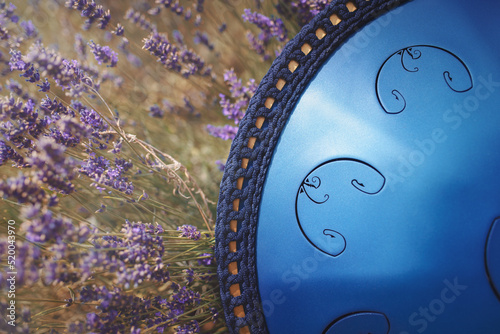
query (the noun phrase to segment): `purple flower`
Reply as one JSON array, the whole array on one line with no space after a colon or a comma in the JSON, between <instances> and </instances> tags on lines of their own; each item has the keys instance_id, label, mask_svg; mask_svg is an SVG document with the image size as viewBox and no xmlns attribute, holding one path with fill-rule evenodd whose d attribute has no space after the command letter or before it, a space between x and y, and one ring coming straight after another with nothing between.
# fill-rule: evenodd
<instances>
[{"instance_id":1,"label":"purple flower","mask_svg":"<svg viewBox=\"0 0 500 334\"><path fill-rule=\"evenodd\" d=\"M161 118L163 117L165 112L156 104L149 108L149 115L152 117Z\"/></svg>"},{"instance_id":2,"label":"purple flower","mask_svg":"<svg viewBox=\"0 0 500 334\"><path fill-rule=\"evenodd\" d=\"M125 30L123 26L119 23L118 23L115 29L111 32L117 36L123 36Z\"/></svg>"},{"instance_id":3,"label":"purple flower","mask_svg":"<svg viewBox=\"0 0 500 334\"><path fill-rule=\"evenodd\" d=\"M68 326L68 330L70 333L81 334L82 334L86 333L85 324L82 322L79 321L71 323Z\"/></svg>"},{"instance_id":4,"label":"purple flower","mask_svg":"<svg viewBox=\"0 0 500 334\"><path fill-rule=\"evenodd\" d=\"M178 0L172 1L174 0L158 0L155 2L159 5L163 5L166 8L168 8L174 13L178 15L182 15L184 11L184 8L181 6L180 5Z\"/></svg>"},{"instance_id":5,"label":"purple flower","mask_svg":"<svg viewBox=\"0 0 500 334\"><path fill-rule=\"evenodd\" d=\"M187 9L185 13L184 18L187 22L188 21L192 18L192 13L191 9Z\"/></svg>"},{"instance_id":6,"label":"purple flower","mask_svg":"<svg viewBox=\"0 0 500 334\"><path fill-rule=\"evenodd\" d=\"M133 193L134 187L130 181L123 174L129 170L133 164L122 159L115 158L114 167L109 160L101 156L97 157L92 151L88 159L84 160L81 166L80 171L81 173L90 177L93 181L92 186L101 191L105 189L101 186L104 185L110 187L130 195Z\"/></svg>"},{"instance_id":7,"label":"purple flower","mask_svg":"<svg viewBox=\"0 0 500 334\"><path fill-rule=\"evenodd\" d=\"M87 319L86 323L88 328L93 329L99 329L102 327L101 322L98 316L94 313L87 313L86 318Z\"/></svg>"},{"instance_id":8,"label":"purple flower","mask_svg":"<svg viewBox=\"0 0 500 334\"><path fill-rule=\"evenodd\" d=\"M94 85L87 74L76 60L68 60L63 58L58 52L44 48L40 43L36 43L31 46L29 51L25 58L26 64L35 65L40 72L41 77L49 77L53 79L59 87L68 91L67 95L78 97L84 92L88 92L88 85L98 90L98 87Z\"/></svg>"},{"instance_id":9,"label":"purple flower","mask_svg":"<svg viewBox=\"0 0 500 334\"><path fill-rule=\"evenodd\" d=\"M192 75L196 75L207 76L211 74L211 67L205 65L205 63L194 51L187 49L184 45L180 48L169 42L168 38L163 34L154 31L153 33L143 40L144 44L143 48L149 51L154 56L168 69L180 73L186 78Z\"/></svg>"},{"instance_id":10,"label":"purple flower","mask_svg":"<svg viewBox=\"0 0 500 334\"><path fill-rule=\"evenodd\" d=\"M193 269L189 268L189 269L184 270L184 272L186 275L184 277L189 285L190 284L194 281L195 277L195 274Z\"/></svg>"},{"instance_id":11,"label":"purple flower","mask_svg":"<svg viewBox=\"0 0 500 334\"><path fill-rule=\"evenodd\" d=\"M28 78L25 80L32 83L35 83L39 81L40 80L40 76L38 70L35 70L33 66L34 65L31 65L25 70L23 74L20 74L21 78L22 77Z\"/></svg>"},{"instance_id":12,"label":"purple flower","mask_svg":"<svg viewBox=\"0 0 500 334\"><path fill-rule=\"evenodd\" d=\"M246 36L248 41L249 41L251 47L257 54L261 56L263 61L266 61L270 59L270 56L266 51L264 42L256 37L252 32L247 32Z\"/></svg>"},{"instance_id":13,"label":"purple flower","mask_svg":"<svg viewBox=\"0 0 500 334\"><path fill-rule=\"evenodd\" d=\"M82 104L78 101L72 101L72 108L76 110L80 115L80 121L89 126L92 132L92 135L90 139L92 143L96 144L98 149L108 149L106 144L114 137L110 134L101 134L101 132L107 131L108 125L104 119L94 110L88 108Z\"/></svg>"},{"instance_id":14,"label":"purple flower","mask_svg":"<svg viewBox=\"0 0 500 334\"><path fill-rule=\"evenodd\" d=\"M9 62L10 68L11 71L16 70L24 71L28 66L28 64L22 60L22 55L20 51L12 50L10 50L11 57Z\"/></svg>"},{"instance_id":15,"label":"purple flower","mask_svg":"<svg viewBox=\"0 0 500 334\"><path fill-rule=\"evenodd\" d=\"M86 50L87 44L81 35L82 34L75 34L75 39L74 48L80 58L84 60L87 58L87 52Z\"/></svg>"},{"instance_id":16,"label":"purple flower","mask_svg":"<svg viewBox=\"0 0 500 334\"><path fill-rule=\"evenodd\" d=\"M107 253L92 251L84 261L85 267L83 270L88 277L91 273L87 264L92 264L93 270L116 273L116 281L127 288L131 286L135 287L145 281L155 281L163 283L167 282L170 278L167 266L163 264L162 257L164 253L163 239L159 234L164 232L163 228L159 225L147 224L126 221L121 230L123 237L111 236L104 236L100 239L93 240L95 249L107 249Z\"/></svg>"},{"instance_id":17,"label":"purple flower","mask_svg":"<svg viewBox=\"0 0 500 334\"><path fill-rule=\"evenodd\" d=\"M223 127L218 127L211 125L207 125L207 129L210 135L225 140L233 140L235 137L238 130L238 127L227 125L221 126Z\"/></svg>"},{"instance_id":18,"label":"purple flower","mask_svg":"<svg viewBox=\"0 0 500 334\"><path fill-rule=\"evenodd\" d=\"M183 45L181 44L185 44L184 41L184 37L180 31L176 30L175 29L172 33L173 37L176 42L177 43Z\"/></svg>"},{"instance_id":19,"label":"purple flower","mask_svg":"<svg viewBox=\"0 0 500 334\"><path fill-rule=\"evenodd\" d=\"M21 27L24 31L25 35L29 38L34 38L38 36L38 32L36 28L33 24L31 20L27 21L22 21L20 24Z\"/></svg>"},{"instance_id":20,"label":"purple flower","mask_svg":"<svg viewBox=\"0 0 500 334\"><path fill-rule=\"evenodd\" d=\"M202 21L201 15L199 14L197 14L195 18L194 26L195 25L197 27L201 25Z\"/></svg>"},{"instance_id":21,"label":"purple flower","mask_svg":"<svg viewBox=\"0 0 500 334\"><path fill-rule=\"evenodd\" d=\"M32 242L36 242L43 243L51 241L65 246L65 243L74 242L83 243L89 238L91 230L88 226L83 224L79 226L75 226L70 220L59 216L54 216L51 211L46 211L44 214L26 223L26 239ZM58 250L62 258L64 256L65 248Z\"/></svg>"},{"instance_id":22,"label":"purple flower","mask_svg":"<svg viewBox=\"0 0 500 334\"><path fill-rule=\"evenodd\" d=\"M242 16L244 20L249 22L255 25L261 30L257 37L251 32L247 32L247 38L253 50L262 57L264 61L269 59L270 55L266 51L266 46L270 43L271 39L276 39L278 42L283 43L287 41L287 31L281 19L272 17L270 18L262 14L255 12L253 12L249 9L245 9Z\"/></svg>"},{"instance_id":23,"label":"purple flower","mask_svg":"<svg viewBox=\"0 0 500 334\"><path fill-rule=\"evenodd\" d=\"M56 126L50 129L51 131L50 136L58 143L63 145L67 147L74 147L80 143L89 136L90 136L92 132L90 128L84 124L80 122L75 118L68 116L64 116L55 122Z\"/></svg>"},{"instance_id":24,"label":"purple flower","mask_svg":"<svg viewBox=\"0 0 500 334\"><path fill-rule=\"evenodd\" d=\"M39 215L41 212L42 207L38 202L37 204L28 206L25 206L21 211L21 216L24 218L29 219L27 220L32 219Z\"/></svg>"},{"instance_id":25,"label":"purple flower","mask_svg":"<svg viewBox=\"0 0 500 334\"><path fill-rule=\"evenodd\" d=\"M202 44L206 46L209 50L213 50L214 46L209 40L208 37L207 33L201 33L201 32L197 30L195 33L194 40L195 44Z\"/></svg>"},{"instance_id":26,"label":"purple flower","mask_svg":"<svg viewBox=\"0 0 500 334\"><path fill-rule=\"evenodd\" d=\"M187 304L198 303L201 301L201 297L199 293L188 289L184 286L176 291L172 296L173 300L180 304Z\"/></svg>"},{"instance_id":27,"label":"purple flower","mask_svg":"<svg viewBox=\"0 0 500 334\"><path fill-rule=\"evenodd\" d=\"M272 17L270 18L262 14L255 12L253 12L249 9L245 9L242 16L244 20L249 22L257 26L261 31L258 38L265 43L269 42L271 38L274 38L280 42L285 42L287 39L287 31L281 19Z\"/></svg>"},{"instance_id":28,"label":"purple flower","mask_svg":"<svg viewBox=\"0 0 500 334\"><path fill-rule=\"evenodd\" d=\"M28 154L32 151L34 146L33 141L29 138L37 138L41 135L48 124L47 119L41 119L35 109L35 104L32 100L28 100L23 104L20 100L16 100L12 97L0 97L0 104L2 112L0 115L0 132L5 138L9 142L9 146L15 147L19 149L26 149Z\"/></svg>"},{"instance_id":29,"label":"purple flower","mask_svg":"<svg viewBox=\"0 0 500 334\"><path fill-rule=\"evenodd\" d=\"M83 288L80 293L80 298L81 302L95 302L100 301L97 307L100 312L92 314L87 318L87 324L96 326L99 332L114 333L124 333L126 328L123 322L123 318L127 318L127 325L133 328L139 328L141 321L152 319L151 313L153 304L150 299L141 298L127 294L117 287L109 291L105 286L101 287L94 285ZM163 307L156 302L154 305L157 309Z\"/></svg>"},{"instance_id":30,"label":"purple flower","mask_svg":"<svg viewBox=\"0 0 500 334\"><path fill-rule=\"evenodd\" d=\"M218 310L214 307L211 307L209 310L212 315L212 319L214 322L218 319L220 315Z\"/></svg>"},{"instance_id":31,"label":"purple flower","mask_svg":"<svg viewBox=\"0 0 500 334\"><path fill-rule=\"evenodd\" d=\"M229 119L233 120L235 124L238 124L243 117L246 109L251 98L257 89L257 85L254 79L250 79L244 87L240 78L239 79L233 69L224 71L224 82L228 85L231 96L236 102L232 102L225 94L220 94L220 105L222 108L222 113ZM213 136L226 140L233 140L238 129L237 127L226 125L222 127L217 127L209 124L207 127L208 132Z\"/></svg>"},{"instance_id":32,"label":"purple flower","mask_svg":"<svg viewBox=\"0 0 500 334\"><path fill-rule=\"evenodd\" d=\"M21 317L22 321L27 323L30 322L31 318L31 313L30 309L26 308L23 308L21 312Z\"/></svg>"},{"instance_id":33,"label":"purple flower","mask_svg":"<svg viewBox=\"0 0 500 334\"><path fill-rule=\"evenodd\" d=\"M191 320L188 324L182 325L177 327L175 333L178 334L189 334L200 333L200 328L198 322L195 320Z\"/></svg>"},{"instance_id":34,"label":"purple flower","mask_svg":"<svg viewBox=\"0 0 500 334\"><path fill-rule=\"evenodd\" d=\"M17 23L19 19L19 17L15 14L16 6L15 6L11 3L10 2L8 6L3 0L1 4L0 2L0 17L3 18L8 19L13 23Z\"/></svg>"},{"instance_id":35,"label":"purple flower","mask_svg":"<svg viewBox=\"0 0 500 334\"><path fill-rule=\"evenodd\" d=\"M29 100L36 101L36 99L29 94L30 93L24 90L22 85L13 79L12 78L8 80L6 84L6 88L16 95L20 97L22 99L26 101Z\"/></svg>"},{"instance_id":36,"label":"purple flower","mask_svg":"<svg viewBox=\"0 0 500 334\"><path fill-rule=\"evenodd\" d=\"M163 238L157 235L163 232L162 226L154 226L151 224L138 223L126 221L122 228L121 232L124 234L124 241L121 245L127 247L127 250L120 251L119 255L121 259L127 262L133 262L140 263L145 261L150 258L160 258L164 255Z\"/></svg>"},{"instance_id":37,"label":"purple flower","mask_svg":"<svg viewBox=\"0 0 500 334\"><path fill-rule=\"evenodd\" d=\"M185 110L187 110L188 114L193 115L194 113L196 117L201 115L199 113L195 114L195 107L193 106L188 97L184 96L183 98L184 106Z\"/></svg>"},{"instance_id":38,"label":"purple flower","mask_svg":"<svg viewBox=\"0 0 500 334\"><path fill-rule=\"evenodd\" d=\"M36 85L41 88L38 90L42 92L46 92L50 91L50 87L51 87L49 82L47 78L45 78L45 81L40 84L38 84Z\"/></svg>"},{"instance_id":39,"label":"purple flower","mask_svg":"<svg viewBox=\"0 0 500 334\"><path fill-rule=\"evenodd\" d=\"M57 144L53 138L43 137L36 144L36 151L26 160L35 171L36 174L50 189L66 195L71 193L75 190L75 186L71 182L75 175L75 162L70 158L65 156L65 148L63 145Z\"/></svg>"},{"instance_id":40,"label":"purple flower","mask_svg":"<svg viewBox=\"0 0 500 334\"><path fill-rule=\"evenodd\" d=\"M15 151L2 140L0 140L0 165L2 165L9 160L17 161L21 164L23 163L24 159Z\"/></svg>"},{"instance_id":41,"label":"purple flower","mask_svg":"<svg viewBox=\"0 0 500 334\"><path fill-rule=\"evenodd\" d=\"M99 29L106 29L107 25L108 25L111 18L110 11L108 10L104 10L102 6L96 4L94 0L68 0L66 3L66 7L75 9L81 12L81 16L87 18L84 24L83 28L86 30L90 29L91 25L95 22L98 22L97 25Z\"/></svg>"},{"instance_id":42,"label":"purple flower","mask_svg":"<svg viewBox=\"0 0 500 334\"><path fill-rule=\"evenodd\" d=\"M109 152L113 154L117 154L121 152L123 141L121 138L117 141L113 142L113 149L109 151Z\"/></svg>"},{"instance_id":43,"label":"purple flower","mask_svg":"<svg viewBox=\"0 0 500 334\"><path fill-rule=\"evenodd\" d=\"M149 199L149 195L143 190L143 191L142 195L139 197L140 198L138 199L143 201Z\"/></svg>"},{"instance_id":44,"label":"purple flower","mask_svg":"<svg viewBox=\"0 0 500 334\"><path fill-rule=\"evenodd\" d=\"M132 8L129 8L126 12L124 18L134 23L142 29L148 31L157 31L156 25L150 22L145 16L145 15L138 11L136 11Z\"/></svg>"},{"instance_id":45,"label":"purple flower","mask_svg":"<svg viewBox=\"0 0 500 334\"><path fill-rule=\"evenodd\" d=\"M161 7L156 6L151 8L147 11L148 13L148 14L152 16L156 16L160 14L161 12Z\"/></svg>"},{"instance_id":46,"label":"purple flower","mask_svg":"<svg viewBox=\"0 0 500 334\"><path fill-rule=\"evenodd\" d=\"M248 105L248 101L244 99L239 99L236 103L232 104L228 98L224 94L220 94L220 104L222 108L222 112L227 118L235 121L235 124L238 124L241 119L243 118L245 111L246 106Z\"/></svg>"},{"instance_id":47,"label":"purple flower","mask_svg":"<svg viewBox=\"0 0 500 334\"><path fill-rule=\"evenodd\" d=\"M0 97L0 104L2 111L0 115L0 120L7 120L0 123L0 132L10 143L18 148L32 150L32 140L27 137L39 138L47 124L47 120L38 118L38 113L35 109L35 103L31 100L26 101L24 104L18 100L16 101L14 98Z\"/></svg>"},{"instance_id":48,"label":"purple flower","mask_svg":"<svg viewBox=\"0 0 500 334\"><path fill-rule=\"evenodd\" d=\"M185 224L177 228L177 231L180 231L180 237L183 237L188 238L194 240L198 240L201 238L201 234L197 229L195 226Z\"/></svg>"},{"instance_id":49,"label":"purple flower","mask_svg":"<svg viewBox=\"0 0 500 334\"><path fill-rule=\"evenodd\" d=\"M282 0L276 7L277 11L288 19L292 19L292 16L296 20L299 26L303 26L308 23L311 19L328 5L333 0Z\"/></svg>"},{"instance_id":50,"label":"purple flower","mask_svg":"<svg viewBox=\"0 0 500 334\"><path fill-rule=\"evenodd\" d=\"M111 17L110 10L106 10L100 19L97 25L99 29L106 29L106 28L109 23L111 19Z\"/></svg>"},{"instance_id":51,"label":"purple flower","mask_svg":"<svg viewBox=\"0 0 500 334\"><path fill-rule=\"evenodd\" d=\"M131 329L130 334L139 334L141 333L141 329L137 327L132 326Z\"/></svg>"},{"instance_id":52,"label":"purple flower","mask_svg":"<svg viewBox=\"0 0 500 334\"><path fill-rule=\"evenodd\" d=\"M179 51L177 47L170 43L165 35L155 32L153 32L148 38L144 39L144 44L143 48L149 51L153 55L168 69L180 72L182 68L179 57Z\"/></svg>"},{"instance_id":53,"label":"purple flower","mask_svg":"<svg viewBox=\"0 0 500 334\"><path fill-rule=\"evenodd\" d=\"M94 54L95 58L98 62L100 64L104 63L105 64L109 63L108 67L115 67L118 61L118 54L112 50L111 49L110 47L106 46L100 46L99 44L95 44L92 40L88 44L90 47L91 52Z\"/></svg>"},{"instance_id":54,"label":"purple flower","mask_svg":"<svg viewBox=\"0 0 500 334\"><path fill-rule=\"evenodd\" d=\"M203 8L204 0L197 0L196 9L197 12L201 13L203 12Z\"/></svg>"},{"instance_id":55,"label":"purple flower","mask_svg":"<svg viewBox=\"0 0 500 334\"><path fill-rule=\"evenodd\" d=\"M40 109L45 113L49 115L51 115L52 119L60 119L62 115L67 115L73 117L75 117L75 112L71 109L66 107L63 103L59 101L55 98L52 101L47 95L46 98L41 101L40 105Z\"/></svg>"},{"instance_id":56,"label":"purple flower","mask_svg":"<svg viewBox=\"0 0 500 334\"><path fill-rule=\"evenodd\" d=\"M200 254L199 258L197 261L199 265L210 266L213 262L214 259L213 254L208 253L207 253Z\"/></svg>"},{"instance_id":57,"label":"purple flower","mask_svg":"<svg viewBox=\"0 0 500 334\"><path fill-rule=\"evenodd\" d=\"M220 160L219 160L215 161L215 162L218 168L221 172L224 172L225 168L225 163Z\"/></svg>"}]
</instances>

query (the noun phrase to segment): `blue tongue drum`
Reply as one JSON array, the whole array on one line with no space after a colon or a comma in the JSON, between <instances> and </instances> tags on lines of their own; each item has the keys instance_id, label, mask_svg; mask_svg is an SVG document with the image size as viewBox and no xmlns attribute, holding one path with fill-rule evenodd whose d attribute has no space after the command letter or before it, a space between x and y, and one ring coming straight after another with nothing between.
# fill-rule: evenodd
<instances>
[{"instance_id":1,"label":"blue tongue drum","mask_svg":"<svg viewBox=\"0 0 500 334\"><path fill-rule=\"evenodd\" d=\"M500 83L500 26L490 29L500 12L500 4L494 0L481 2L415 0L369 23L336 50L319 70L294 108L275 148L264 185L257 227L257 269L260 294L269 333L377 334L440 333L471 333L500 334L500 224L496 217L500 216L500 156L497 151L500 144Z\"/></svg>"},{"instance_id":2,"label":"blue tongue drum","mask_svg":"<svg viewBox=\"0 0 500 334\"><path fill-rule=\"evenodd\" d=\"M226 319L231 334L418 334L499 334L500 330L500 133L500 2L495 0L421 0L405 1L383 0L335 0L289 43L264 79L252 100L233 145L221 187L218 209L216 256Z\"/></svg>"}]
</instances>

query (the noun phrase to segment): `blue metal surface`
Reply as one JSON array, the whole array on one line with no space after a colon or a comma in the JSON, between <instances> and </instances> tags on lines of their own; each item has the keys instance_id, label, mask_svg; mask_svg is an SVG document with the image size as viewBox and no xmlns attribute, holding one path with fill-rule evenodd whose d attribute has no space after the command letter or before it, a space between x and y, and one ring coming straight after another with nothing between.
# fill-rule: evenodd
<instances>
[{"instance_id":1,"label":"blue metal surface","mask_svg":"<svg viewBox=\"0 0 500 334\"><path fill-rule=\"evenodd\" d=\"M357 334L361 333L378 334L387 334L389 330L389 323L386 317L380 313L364 312L359 312L361 313L350 314L335 321L327 330L325 334Z\"/></svg>"},{"instance_id":2,"label":"blue metal surface","mask_svg":"<svg viewBox=\"0 0 500 334\"><path fill-rule=\"evenodd\" d=\"M269 168L260 205L257 233L257 265L261 300L270 333L376 333L407 334L411 333L498 334L500 330L500 301L497 295L500 263L498 252L500 233L493 223L500 214L500 55L500 5L499 1L414 0L366 25L327 61L302 96L282 133ZM390 324L385 331L381 316ZM373 322L374 329L362 327Z\"/></svg>"},{"instance_id":3,"label":"blue metal surface","mask_svg":"<svg viewBox=\"0 0 500 334\"><path fill-rule=\"evenodd\" d=\"M497 219L492 225L488 238L488 240L485 251L486 253L486 262L487 272L492 288L500 299L500 234L500 219Z\"/></svg>"}]
</instances>

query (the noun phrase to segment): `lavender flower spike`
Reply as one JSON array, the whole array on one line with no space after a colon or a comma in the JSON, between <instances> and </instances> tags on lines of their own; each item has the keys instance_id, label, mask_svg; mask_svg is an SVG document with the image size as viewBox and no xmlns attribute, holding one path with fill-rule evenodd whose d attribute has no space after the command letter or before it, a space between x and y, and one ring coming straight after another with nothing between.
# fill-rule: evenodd
<instances>
[{"instance_id":1,"label":"lavender flower spike","mask_svg":"<svg viewBox=\"0 0 500 334\"><path fill-rule=\"evenodd\" d=\"M118 54L111 49L110 47L106 46L101 46L97 44L92 41L91 40L88 44L92 53L94 54L95 58L98 62L100 64L104 63L105 64L109 63L108 67L115 67L118 61Z\"/></svg>"},{"instance_id":2,"label":"lavender flower spike","mask_svg":"<svg viewBox=\"0 0 500 334\"><path fill-rule=\"evenodd\" d=\"M185 237L194 240L199 240L201 236L201 234L197 229L195 226L189 225L185 224L187 225L183 225L177 228L177 230L181 232L180 237Z\"/></svg>"}]
</instances>

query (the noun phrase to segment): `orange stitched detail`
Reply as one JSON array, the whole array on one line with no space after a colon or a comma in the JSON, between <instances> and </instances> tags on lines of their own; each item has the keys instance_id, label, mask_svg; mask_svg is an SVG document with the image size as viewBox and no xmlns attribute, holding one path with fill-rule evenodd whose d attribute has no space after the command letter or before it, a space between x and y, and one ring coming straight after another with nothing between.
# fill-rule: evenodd
<instances>
[{"instance_id":1,"label":"orange stitched detail","mask_svg":"<svg viewBox=\"0 0 500 334\"><path fill-rule=\"evenodd\" d=\"M241 305L234 307L234 312L235 316L241 318L245 317L245 314L244 309L242 305Z\"/></svg>"},{"instance_id":2,"label":"orange stitched detail","mask_svg":"<svg viewBox=\"0 0 500 334\"><path fill-rule=\"evenodd\" d=\"M265 120L265 117L261 116L259 116L259 118L258 116L255 124L257 128L261 129L263 124L264 124Z\"/></svg>"},{"instance_id":3,"label":"orange stitched detail","mask_svg":"<svg viewBox=\"0 0 500 334\"><path fill-rule=\"evenodd\" d=\"M231 241L229 244L229 248L230 252L234 253L235 252L237 251L237 245L236 241Z\"/></svg>"},{"instance_id":4,"label":"orange stitched detail","mask_svg":"<svg viewBox=\"0 0 500 334\"><path fill-rule=\"evenodd\" d=\"M301 47L301 51L306 55L309 54L312 49L312 48L308 43L304 43Z\"/></svg>"},{"instance_id":5,"label":"orange stitched detail","mask_svg":"<svg viewBox=\"0 0 500 334\"><path fill-rule=\"evenodd\" d=\"M280 78L277 83L276 86L278 89L279 90L281 91L285 85L286 83L286 81L285 80Z\"/></svg>"},{"instance_id":6,"label":"orange stitched detail","mask_svg":"<svg viewBox=\"0 0 500 334\"><path fill-rule=\"evenodd\" d=\"M331 23L335 26L339 24L342 20L340 18L337 14L332 14L330 17L330 19Z\"/></svg>"},{"instance_id":7,"label":"orange stitched detail","mask_svg":"<svg viewBox=\"0 0 500 334\"><path fill-rule=\"evenodd\" d=\"M318 28L316 31L316 35L319 40L320 38L320 40L326 36L326 32L321 28Z\"/></svg>"},{"instance_id":8,"label":"orange stitched detail","mask_svg":"<svg viewBox=\"0 0 500 334\"><path fill-rule=\"evenodd\" d=\"M234 284L230 286L230 293L233 297L237 297L241 295L240 286L239 284Z\"/></svg>"},{"instance_id":9,"label":"orange stitched detail","mask_svg":"<svg viewBox=\"0 0 500 334\"><path fill-rule=\"evenodd\" d=\"M357 11L357 9L356 5L352 2L348 2L346 5L346 6L349 11L350 12L354 12L356 9Z\"/></svg>"},{"instance_id":10,"label":"orange stitched detail","mask_svg":"<svg viewBox=\"0 0 500 334\"><path fill-rule=\"evenodd\" d=\"M237 262L231 262L230 264L229 262L228 268L229 272L233 275L239 274L238 273L238 271Z\"/></svg>"},{"instance_id":11,"label":"orange stitched detail","mask_svg":"<svg viewBox=\"0 0 500 334\"><path fill-rule=\"evenodd\" d=\"M265 102L265 107L269 109L271 109L275 101L275 99L271 97L268 97Z\"/></svg>"},{"instance_id":12,"label":"orange stitched detail","mask_svg":"<svg viewBox=\"0 0 500 334\"><path fill-rule=\"evenodd\" d=\"M288 69L289 69L291 73L296 72L294 71L298 68L299 64L297 61L293 60L291 60L288 65Z\"/></svg>"},{"instance_id":13,"label":"orange stitched detail","mask_svg":"<svg viewBox=\"0 0 500 334\"><path fill-rule=\"evenodd\" d=\"M240 199L235 199L233 202L233 211L239 211L239 207Z\"/></svg>"}]
</instances>

